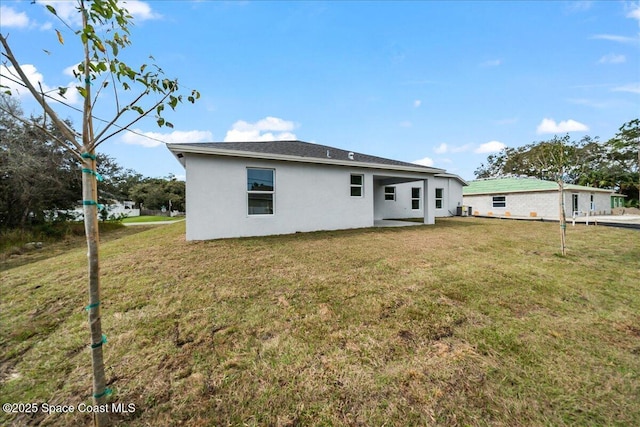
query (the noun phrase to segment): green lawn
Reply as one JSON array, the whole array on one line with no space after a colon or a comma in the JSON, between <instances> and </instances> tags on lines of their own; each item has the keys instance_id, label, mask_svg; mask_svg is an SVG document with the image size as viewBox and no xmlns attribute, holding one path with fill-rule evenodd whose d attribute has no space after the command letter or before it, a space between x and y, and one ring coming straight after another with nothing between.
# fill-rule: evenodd
<instances>
[{"instance_id":1,"label":"green lawn","mask_svg":"<svg viewBox=\"0 0 640 427\"><path fill-rule=\"evenodd\" d=\"M355 230L201 242L184 242L184 223L151 229L102 244L102 322L108 341L104 347L111 402L136 404L133 414L112 414L117 426L177 425L186 426L467 425L471 426L640 425L640 234L635 230L579 226L567 228L568 256L559 257L558 224L466 218L439 219L435 226ZM71 405L91 402L91 372L86 311L86 249L79 248L0 272L0 401L5 402L44 402ZM91 416L77 411L71 414L0 415L0 425L88 425Z\"/></svg>"},{"instance_id":2,"label":"green lawn","mask_svg":"<svg viewBox=\"0 0 640 427\"><path fill-rule=\"evenodd\" d=\"M178 221L186 219L184 216L180 217L153 216L138 216L136 217L127 217L122 220L123 223L143 223L150 222L171 221Z\"/></svg>"}]
</instances>

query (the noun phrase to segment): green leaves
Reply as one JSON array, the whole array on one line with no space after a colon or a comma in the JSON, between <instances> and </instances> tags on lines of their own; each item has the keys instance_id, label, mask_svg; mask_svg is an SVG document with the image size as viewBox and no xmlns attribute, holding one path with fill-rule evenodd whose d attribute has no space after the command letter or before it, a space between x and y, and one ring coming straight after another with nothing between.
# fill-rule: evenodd
<instances>
[{"instance_id":1,"label":"green leaves","mask_svg":"<svg viewBox=\"0 0 640 427\"><path fill-rule=\"evenodd\" d=\"M174 111L179 101L179 99L178 98L174 96L170 96L169 106L170 106Z\"/></svg>"},{"instance_id":2,"label":"green leaves","mask_svg":"<svg viewBox=\"0 0 640 427\"><path fill-rule=\"evenodd\" d=\"M192 90L191 95L187 98L189 102L193 104L196 100L200 98L200 93L196 90Z\"/></svg>"},{"instance_id":3,"label":"green leaves","mask_svg":"<svg viewBox=\"0 0 640 427\"><path fill-rule=\"evenodd\" d=\"M139 64L130 64L121 59L124 49L131 44L129 27L133 18L119 0L86 0L77 2L77 12L83 16L83 26L73 28L72 21L67 22L58 14L54 6L45 5L48 11L59 19L83 45L82 58L79 65L73 69L77 91L85 100L89 98L93 104L106 99L115 100L116 117L106 127L96 134L94 144L98 144L116 134L149 114L153 114L156 124L160 127L174 128L174 124L163 117L167 110L175 111L184 100L194 104L202 95L196 90L190 89L181 94L177 79L167 77L162 68L157 65L154 57L150 56L147 62ZM58 43L65 44L62 32L55 29ZM68 88L60 87L57 93L64 98ZM115 96L109 97L102 96L107 88L113 91ZM122 126L126 116L130 116L128 124ZM117 130L106 130L117 124Z\"/></svg>"}]
</instances>

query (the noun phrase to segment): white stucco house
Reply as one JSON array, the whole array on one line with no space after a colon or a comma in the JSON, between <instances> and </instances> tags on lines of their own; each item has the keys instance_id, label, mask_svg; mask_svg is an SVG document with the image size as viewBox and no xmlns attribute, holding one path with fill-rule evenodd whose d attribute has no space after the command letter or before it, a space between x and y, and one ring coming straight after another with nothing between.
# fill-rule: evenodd
<instances>
[{"instance_id":1,"label":"white stucco house","mask_svg":"<svg viewBox=\"0 0 640 427\"><path fill-rule=\"evenodd\" d=\"M312 231L372 227L376 220L421 217L425 224L434 224L437 216L451 216L462 203L462 187L467 183L455 174L448 174L445 170L353 152L323 145L299 141L271 141L267 142L227 142L167 144L169 149L186 169L187 240L196 240L281 234Z\"/></svg>"},{"instance_id":2,"label":"white stucco house","mask_svg":"<svg viewBox=\"0 0 640 427\"><path fill-rule=\"evenodd\" d=\"M555 182L525 177L509 177L471 181L463 190L463 203L467 206L471 206L473 215L485 216L532 218L559 220L559 197L558 184ZM564 198L565 214L567 218L591 215L606 215L611 214L611 202L614 190L605 189L569 184L565 184L564 189Z\"/></svg>"}]
</instances>

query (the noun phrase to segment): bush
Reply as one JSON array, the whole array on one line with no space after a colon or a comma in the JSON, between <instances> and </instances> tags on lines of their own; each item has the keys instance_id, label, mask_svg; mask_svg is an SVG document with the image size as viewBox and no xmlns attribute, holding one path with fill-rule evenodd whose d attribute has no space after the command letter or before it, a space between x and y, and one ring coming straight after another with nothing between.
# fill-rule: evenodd
<instances>
[{"instance_id":1,"label":"bush","mask_svg":"<svg viewBox=\"0 0 640 427\"><path fill-rule=\"evenodd\" d=\"M35 241L52 243L63 240L69 237L76 237L85 235L84 223L76 221L61 221L57 220L52 222L46 222L31 226L24 229L8 229L0 230L0 253L7 254L17 254L26 243ZM100 232L109 232L125 227L120 220L103 222L99 223L99 228Z\"/></svg>"}]
</instances>

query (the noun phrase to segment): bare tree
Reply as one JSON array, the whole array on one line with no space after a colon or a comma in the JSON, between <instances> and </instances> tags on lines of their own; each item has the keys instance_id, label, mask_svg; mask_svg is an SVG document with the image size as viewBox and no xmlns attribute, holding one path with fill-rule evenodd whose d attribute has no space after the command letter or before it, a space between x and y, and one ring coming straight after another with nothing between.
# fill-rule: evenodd
<instances>
[{"instance_id":1,"label":"bare tree","mask_svg":"<svg viewBox=\"0 0 640 427\"><path fill-rule=\"evenodd\" d=\"M133 68L119 59L119 52L131 44L129 37L132 16L114 0L77 0L76 8L81 20L78 29L58 15L54 7L47 4L46 9L59 19L64 31L69 30L79 39L82 48L79 54L80 62L74 70L77 90L83 99L81 131L77 132L61 118L56 109L69 104L60 101L65 95L67 88L61 87L56 89L57 94L44 92L41 82L31 82L10 46L8 34L0 34L4 69L1 77L26 89L43 109L44 120L40 123L30 123L48 134L57 144L77 157L82 166L82 193L86 239L88 248L88 279L89 301L87 307L90 332L93 373L93 398L96 405L104 405L107 393L103 356L103 338L101 320L97 178L96 165L96 149L103 142L128 129L142 118L153 114L158 126L174 127L162 115L166 106L175 109L183 100L177 80L166 78L162 69L154 64ZM93 113L98 101L103 99L101 91L112 90L115 110L112 119L101 121L101 128L95 126L97 119ZM94 413L94 425L104 426L109 424L108 412ZM191 90L186 100L192 103L201 95L195 90ZM56 30L58 41L64 45L63 32ZM2 86L6 93L10 93L7 86ZM50 132L50 125L55 129L56 133Z\"/></svg>"},{"instance_id":2,"label":"bare tree","mask_svg":"<svg viewBox=\"0 0 640 427\"><path fill-rule=\"evenodd\" d=\"M550 177L554 179L558 185L560 233L561 253L564 257L566 254L566 217L564 197L564 189L566 172L567 168L570 164L570 159L574 157L575 146L570 144L569 134L561 138L555 136L552 140L541 143L538 148L538 152L535 157L539 167Z\"/></svg>"}]
</instances>

